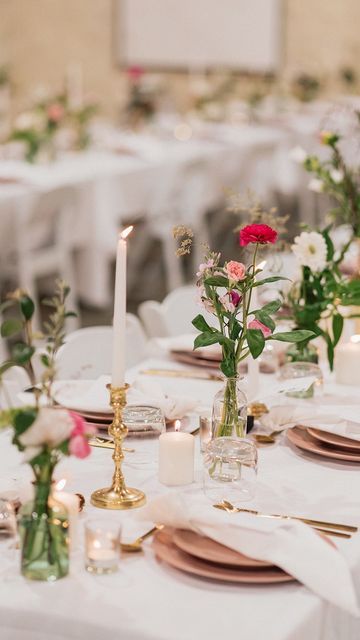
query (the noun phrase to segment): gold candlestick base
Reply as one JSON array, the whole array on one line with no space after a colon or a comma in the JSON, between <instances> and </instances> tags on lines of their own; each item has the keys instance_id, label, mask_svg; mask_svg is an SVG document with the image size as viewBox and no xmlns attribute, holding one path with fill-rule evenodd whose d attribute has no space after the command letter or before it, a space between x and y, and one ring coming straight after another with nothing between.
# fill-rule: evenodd
<instances>
[{"instance_id":1,"label":"gold candlestick base","mask_svg":"<svg viewBox=\"0 0 360 640\"><path fill-rule=\"evenodd\" d=\"M97 507L107 509L126 509L139 507L145 504L146 500L145 494L140 490L126 487L125 480L122 471L121 466L124 456L122 448L122 440L126 437L128 430L126 426L122 421L122 413L123 409L126 404L126 392L128 385L121 387L115 387L108 385L110 392L110 403L114 410L114 418L108 430L109 436L114 440L114 452L112 457L115 465L115 469L111 487L96 490L91 496L91 504Z\"/></svg>"}]
</instances>

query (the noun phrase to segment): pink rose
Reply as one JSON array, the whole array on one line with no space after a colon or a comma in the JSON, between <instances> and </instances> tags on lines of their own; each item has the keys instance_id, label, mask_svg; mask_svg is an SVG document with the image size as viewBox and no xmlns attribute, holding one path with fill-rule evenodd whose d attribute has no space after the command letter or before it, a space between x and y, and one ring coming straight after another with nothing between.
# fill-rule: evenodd
<instances>
[{"instance_id":1,"label":"pink rose","mask_svg":"<svg viewBox=\"0 0 360 640\"><path fill-rule=\"evenodd\" d=\"M74 456L78 458L85 458L91 454L91 448L87 440L84 436L80 435L76 435L70 439L69 446L69 453Z\"/></svg>"},{"instance_id":2,"label":"pink rose","mask_svg":"<svg viewBox=\"0 0 360 640\"><path fill-rule=\"evenodd\" d=\"M132 66L127 69L127 74L129 79L135 83L139 81L144 74L145 73L143 68L139 66Z\"/></svg>"},{"instance_id":3,"label":"pink rose","mask_svg":"<svg viewBox=\"0 0 360 640\"><path fill-rule=\"evenodd\" d=\"M265 338L271 335L272 334L272 330L257 319L253 319L248 325L248 329L256 329L260 330Z\"/></svg>"},{"instance_id":4,"label":"pink rose","mask_svg":"<svg viewBox=\"0 0 360 640\"><path fill-rule=\"evenodd\" d=\"M62 105L58 103L54 103L50 105L49 105L47 109L47 115L48 119L52 122L57 123L64 117L64 109Z\"/></svg>"},{"instance_id":5,"label":"pink rose","mask_svg":"<svg viewBox=\"0 0 360 640\"><path fill-rule=\"evenodd\" d=\"M246 274L246 268L244 264L236 261L229 261L225 267L228 277L235 282L237 282L244 279Z\"/></svg>"}]
</instances>

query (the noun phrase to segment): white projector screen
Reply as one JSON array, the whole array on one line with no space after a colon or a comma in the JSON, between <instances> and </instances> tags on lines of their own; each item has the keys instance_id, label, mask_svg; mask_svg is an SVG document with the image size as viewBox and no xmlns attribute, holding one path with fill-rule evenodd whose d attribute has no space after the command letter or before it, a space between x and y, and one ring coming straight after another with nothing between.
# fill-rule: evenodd
<instances>
[{"instance_id":1,"label":"white projector screen","mask_svg":"<svg viewBox=\"0 0 360 640\"><path fill-rule=\"evenodd\" d=\"M279 68L281 48L281 0L117 0L116 11L116 50L117 60L123 65L140 65L146 67L169 69L207 69L217 67L223 67L250 72L265 73L274 72Z\"/></svg>"}]
</instances>

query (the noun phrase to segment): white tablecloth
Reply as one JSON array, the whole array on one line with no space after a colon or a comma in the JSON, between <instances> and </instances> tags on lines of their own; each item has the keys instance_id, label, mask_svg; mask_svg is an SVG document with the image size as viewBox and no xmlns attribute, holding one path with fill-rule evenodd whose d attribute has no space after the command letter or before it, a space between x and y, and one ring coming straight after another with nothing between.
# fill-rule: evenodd
<instances>
[{"instance_id":1,"label":"white tablecloth","mask_svg":"<svg viewBox=\"0 0 360 640\"><path fill-rule=\"evenodd\" d=\"M234 637L256 640L263 637L272 640L357 640L360 636L360 621L323 602L298 583L263 587L215 583L186 575L158 562L147 541L144 555L123 556L119 572L111 576L97 577L87 574L83 566L83 552L80 547L72 559L70 576L52 584L25 581L19 574L13 552L5 551L0 556L0 576L1 584L0 617L1 640L75 639L168 640L213 640ZM328 460L302 453L281 439L276 445L259 449L258 496L255 503L261 510L263 501L275 511L359 524L360 473L358 465ZM126 535L131 537L145 530L145 525L135 521L135 512L103 512L88 505L91 491L108 484L112 473L111 453L104 449L94 449L92 455L84 461L66 458L56 471L57 478L66 477L70 480L66 489L83 493L87 501L85 513L80 517L83 522L88 515L106 516L123 523ZM136 453L126 455L124 470L128 485L143 488L149 500L167 489L159 484L157 478L158 441L130 440ZM0 435L1 489L25 485L30 475L28 467L20 465L21 456L10 443L9 433ZM166 386L180 394L185 390L206 404L210 402L219 384L214 382L167 378ZM336 544L348 560L360 591L360 534L355 534L351 540L336 539ZM197 439L196 482L188 491L201 491L202 462ZM165 365L164 360L142 363L140 368ZM129 382L134 378L135 370L128 375Z\"/></svg>"},{"instance_id":2,"label":"white tablecloth","mask_svg":"<svg viewBox=\"0 0 360 640\"><path fill-rule=\"evenodd\" d=\"M161 194L167 187L167 178L177 171L181 177L185 168L195 162L201 162L208 177L209 187L204 192L205 208L216 204L224 195L224 187L238 188L245 192L249 186L265 197L269 195L276 179L276 169L270 160L285 136L279 130L256 126L239 128L220 126L207 139L195 138L182 142L170 137L164 139L146 135L120 135L125 151L114 153L107 151L91 151L65 154L52 164L44 165L30 165L20 161L0 160L0 178L16 178L22 183L18 185L0 184L0 224L5 226L12 215L16 204L16 188L28 194L29 202L33 191L44 192L63 186L72 186L76 188L76 206L71 232L74 245L79 249L78 266L79 290L82 298L89 303L101 306L107 305L112 297L109 289L108 264L115 255L117 233L124 220L145 216L159 201ZM190 194L187 223L196 222ZM3 242L7 247L13 236L9 233L0 235L0 251ZM184 179L183 189L191 188ZM11 207L8 201L11 190ZM178 224L185 222L178 218Z\"/></svg>"}]
</instances>

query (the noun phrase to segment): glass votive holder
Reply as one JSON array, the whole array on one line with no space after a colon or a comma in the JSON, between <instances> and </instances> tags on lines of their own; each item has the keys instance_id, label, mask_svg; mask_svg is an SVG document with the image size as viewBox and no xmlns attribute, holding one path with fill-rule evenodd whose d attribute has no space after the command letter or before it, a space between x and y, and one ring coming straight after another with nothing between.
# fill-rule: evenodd
<instances>
[{"instance_id":1,"label":"glass votive holder","mask_svg":"<svg viewBox=\"0 0 360 640\"><path fill-rule=\"evenodd\" d=\"M281 367L279 375L279 379L285 381L293 382L293 389L289 388L285 393L286 396L295 398L306 399L314 397L314 395L321 395L323 391L323 375L320 367L316 363L297 361L299 362L289 362ZM304 383L302 386L302 378Z\"/></svg>"},{"instance_id":2,"label":"glass votive holder","mask_svg":"<svg viewBox=\"0 0 360 640\"><path fill-rule=\"evenodd\" d=\"M130 436L132 432L143 432L145 436L147 433L154 435L156 434L153 432L163 433L166 429L165 417L160 408L148 405L132 405L130 404L125 407L122 414L123 420L129 431Z\"/></svg>"},{"instance_id":3,"label":"glass votive holder","mask_svg":"<svg viewBox=\"0 0 360 640\"><path fill-rule=\"evenodd\" d=\"M256 486L258 459L257 448L251 440L220 437L212 440L206 447L204 458L203 485L205 495L214 503L220 502L224 500L235 503L253 499L256 492Z\"/></svg>"},{"instance_id":4,"label":"glass votive holder","mask_svg":"<svg viewBox=\"0 0 360 640\"><path fill-rule=\"evenodd\" d=\"M200 432L199 430L200 440L200 449L203 454L205 450L212 437L212 422L210 414L206 415L199 415L199 426Z\"/></svg>"},{"instance_id":5,"label":"glass votive holder","mask_svg":"<svg viewBox=\"0 0 360 640\"><path fill-rule=\"evenodd\" d=\"M95 574L107 574L112 573L118 570L120 555L120 540L121 528L118 522L115 522L109 519L92 519L85 523L85 565L88 572Z\"/></svg>"}]
</instances>

